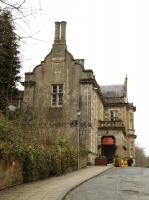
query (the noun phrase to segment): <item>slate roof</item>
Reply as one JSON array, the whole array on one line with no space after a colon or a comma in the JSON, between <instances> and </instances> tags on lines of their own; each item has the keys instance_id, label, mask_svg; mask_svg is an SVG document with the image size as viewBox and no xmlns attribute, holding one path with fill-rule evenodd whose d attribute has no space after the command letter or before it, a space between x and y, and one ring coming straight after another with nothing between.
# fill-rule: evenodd
<instances>
[{"instance_id":1,"label":"slate roof","mask_svg":"<svg viewBox=\"0 0 149 200\"><path fill-rule=\"evenodd\" d=\"M120 97L124 97L126 96L126 92L124 86L125 85L106 85L104 86L100 86L101 91L104 98L108 98L113 97L113 98Z\"/></svg>"}]
</instances>

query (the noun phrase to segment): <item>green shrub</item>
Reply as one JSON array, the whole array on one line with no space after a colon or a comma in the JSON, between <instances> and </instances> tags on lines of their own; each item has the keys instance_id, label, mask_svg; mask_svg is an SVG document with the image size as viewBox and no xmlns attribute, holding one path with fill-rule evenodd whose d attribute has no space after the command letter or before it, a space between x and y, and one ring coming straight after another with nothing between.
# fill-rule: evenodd
<instances>
[{"instance_id":1,"label":"green shrub","mask_svg":"<svg viewBox=\"0 0 149 200\"><path fill-rule=\"evenodd\" d=\"M3 116L0 116L0 160L5 160L3 161L9 162L14 159L21 161L23 167L23 171L24 181L28 181L45 178L51 176L56 176L64 173L71 169L77 169L77 150L72 146L66 140L62 138L58 138L57 142L53 146L48 146L45 144L38 144L38 139L36 144L32 143L28 143L24 141L23 137L21 137L22 131L19 126L17 128L17 122L10 121L6 120ZM81 149L80 154L85 154Z\"/></svg>"},{"instance_id":2,"label":"green shrub","mask_svg":"<svg viewBox=\"0 0 149 200\"><path fill-rule=\"evenodd\" d=\"M20 144L11 142L9 143L2 141L0 143L0 159L2 159L6 161L10 161L13 158L17 159L21 161L23 165L23 170L24 182L33 180L40 179L51 176L56 176L65 173L69 169L76 169L77 163L77 151L74 150L76 149L66 148L60 148L60 146L55 146L50 149L49 147L45 146L33 146L26 144L18 143Z\"/></svg>"}]
</instances>

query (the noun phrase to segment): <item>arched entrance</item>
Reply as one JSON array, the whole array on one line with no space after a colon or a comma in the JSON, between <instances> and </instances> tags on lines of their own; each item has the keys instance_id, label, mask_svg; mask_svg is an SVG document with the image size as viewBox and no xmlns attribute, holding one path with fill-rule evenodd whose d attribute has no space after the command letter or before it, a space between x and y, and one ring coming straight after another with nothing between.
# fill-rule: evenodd
<instances>
[{"instance_id":1,"label":"arched entrance","mask_svg":"<svg viewBox=\"0 0 149 200\"><path fill-rule=\"evenodd\" d=\"M101 151L102 155L106 156L106 157L108 161L108 163L112 163L115 157L116 143L115 137L113 136L103 136L101 139Z\"/></svg>"}]
</instances>

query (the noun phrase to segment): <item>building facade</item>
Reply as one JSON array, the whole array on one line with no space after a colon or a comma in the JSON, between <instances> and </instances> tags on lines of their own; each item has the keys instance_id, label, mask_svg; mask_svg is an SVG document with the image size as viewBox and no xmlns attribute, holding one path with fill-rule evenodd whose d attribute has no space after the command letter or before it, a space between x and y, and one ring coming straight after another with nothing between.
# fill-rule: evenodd
<instances>
[{"instance_id":1,"label":"building facade","mask_svg":"<svg viewBox=\"0 0 149 200\"><path fill-rule=\"evenodd\" d=\"M115 156L124 157L135 157L134 139L135 141L133 115L135 110L134 106L127 101L127 77L124 84L125 85L107 86L99 86L92 70L86 70L84 67L84 59L75 59L67 49L66 42L66 22L62 22L55 22L55 36L53 46L51 51L39 65L34 68L32 72L25 73L25 80L23 83L24 87L23 110L23 118L26 123L50 124L49 126L55 125L54 133L59 132L65 136L68 139L74 140L74 144L77 144L77 134L79 134L79 145L84 145L88 152L88 163L93 164L96 157L100 154L105 155L110 163L112 162ZM81 115L78 115L78 110Z\"/></svg>"},{"instance_id":2,"label":"building facade","mask_svg":"<svg viewBox=\"0 0 149 200\"><path fill-rule=\"evenodd\" d=\"M101 153L106 155L109 159L110 160L112 160L117 156L121 158L131 158L135 161L135 139L136 137L134 129L134 113L136 109L133 105L133 104L128 102L127 93L127 76L123 85L117 85L101 86L101 89L104 100L105 105L104 108L104 121L101 121L100 128L100 133L101 149Z\"/></svg>"}]
</instances>

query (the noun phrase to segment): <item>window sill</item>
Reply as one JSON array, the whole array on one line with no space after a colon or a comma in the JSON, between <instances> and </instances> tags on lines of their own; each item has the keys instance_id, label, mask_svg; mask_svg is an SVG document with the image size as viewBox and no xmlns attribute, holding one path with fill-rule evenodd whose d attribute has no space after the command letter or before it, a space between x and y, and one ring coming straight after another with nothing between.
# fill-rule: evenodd
<instances>
[{"instance_id":1,"label":"window sill","mask_svg":"<svg viewBox=\"0 0 149 200\"><path fill-rule=\"evenodd\" d=\"M54 109L58 108L62 108L64 106L52 106L49 108L56 108Z\"/></svg>"}]
</instances>

